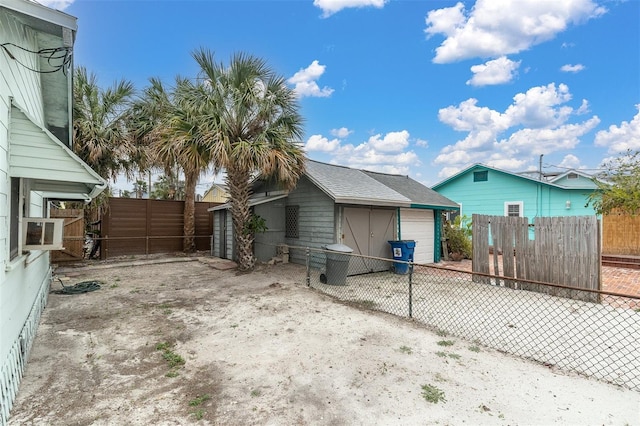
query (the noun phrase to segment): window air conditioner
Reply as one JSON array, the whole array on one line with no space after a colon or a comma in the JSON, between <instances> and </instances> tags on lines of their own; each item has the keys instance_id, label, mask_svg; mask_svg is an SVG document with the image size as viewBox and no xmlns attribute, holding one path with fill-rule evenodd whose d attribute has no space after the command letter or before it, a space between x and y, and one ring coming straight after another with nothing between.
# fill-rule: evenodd
<instances>
[{"instance_id":1,"label":"window air conditioner","mask_svg":"<svg viewBox=\"0 0 640 426\"><path fill-rule=\"evenodd\" d=\"M64 219L36 218L23 218L23 227L22 250L63 250L63 237Z\"/></svg>"}]
</instances>

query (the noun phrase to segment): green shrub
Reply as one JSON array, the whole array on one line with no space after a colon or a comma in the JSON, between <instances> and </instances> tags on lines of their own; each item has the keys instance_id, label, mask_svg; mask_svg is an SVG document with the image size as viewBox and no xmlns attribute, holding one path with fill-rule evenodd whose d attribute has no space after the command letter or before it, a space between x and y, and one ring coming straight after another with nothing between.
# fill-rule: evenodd
<instances>
[{"instance_id":1,"label":"green shrub","mask_svg":"<svg viewBox=\"0 0 640 426\"><path fill-rule=\"evenodd\" d=\"M472 246L471 237L472 233L471 228L471 221L465 216L457 216L455 219L453 224L447 221L444 226L444 235L447 240L447 245L449 253L462 255L462 258L472 259Z\"/></svg>"}]
</instances>

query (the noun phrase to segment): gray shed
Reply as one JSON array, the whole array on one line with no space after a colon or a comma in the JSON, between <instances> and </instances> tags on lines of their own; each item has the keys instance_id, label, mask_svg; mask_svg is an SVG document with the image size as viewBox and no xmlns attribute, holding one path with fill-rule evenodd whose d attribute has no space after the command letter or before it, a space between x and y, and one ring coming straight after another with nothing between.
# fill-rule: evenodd
<instances>
[{"instance_id":1,"label":"gray shed","mask_svg":"<svg viewBox=\"0 0 640 426\"><path fill-rule=\"evenodd\" d=\"M439 216L434 211L458 209L457 204L407 176L382 174L308 160L306 164L306 171L295 188L286 194L279 190L272 190L267 186L255 185L254 192L260 195L253 198L254 212L266 220L269 232L256 235L256 256L259 261L266 261L275 255L275 245L282 243L292 246L318 248L337 243L344 244L352 248L356 254L392 259L389 240L404 239L415 239L417 253L426 253L415 260L419 262L430 263L439 260ZM220 224L230 223L230 213L221 213L229 207L223 204L214 208L214 255L233 259L231 229L228 225L225 234ZM349 274L370 272L372 267L365 262L351 262ZM302 250L292 250L290 258L291 262L302 263L306 261ZM225 250L217 250L217 246L225 246Z\"/></svg>"}]
</instances>

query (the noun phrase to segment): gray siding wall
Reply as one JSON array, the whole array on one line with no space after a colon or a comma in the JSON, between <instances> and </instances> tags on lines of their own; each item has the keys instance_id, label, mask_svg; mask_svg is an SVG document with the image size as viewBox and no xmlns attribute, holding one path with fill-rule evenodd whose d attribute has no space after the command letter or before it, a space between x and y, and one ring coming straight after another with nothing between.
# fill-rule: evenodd
<instances>
[{"instance_id":1,"label":"gray siding wall","mask_svg":"<svg viewBox=\"0 0 640 426\"><path fill-rule=\"evenodd\" d=\"M288 194L286 205L299 205L299 238L289 238L285 240L288 245L293 246L320 248L324 245L336 243L336 209L334 201L327 195L314 185L304 176L299 181L295 189ZM306 261L303 250L292 250L290 254L290 262L304 264Z\"/></svg>"},{"instance_id":2,"label":"gray siding wall","mask_svg":"<svg viewBox=\"0 0 640 426\"><path fill-rule=\"evenodd\" d=\"M255 234L254 253L258 261L265 262L276 256L277 252L277 244L282 243L285 239L285 199L279 199L271 202L255 206L254 213L264 219L268 228L266 232L262 233Z\"/></svg>"}]
</instances>

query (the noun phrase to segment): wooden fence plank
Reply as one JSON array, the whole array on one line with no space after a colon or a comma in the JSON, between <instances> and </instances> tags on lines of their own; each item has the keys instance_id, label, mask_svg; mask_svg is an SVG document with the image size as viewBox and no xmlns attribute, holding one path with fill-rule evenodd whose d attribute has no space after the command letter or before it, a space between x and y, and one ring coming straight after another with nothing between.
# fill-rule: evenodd
<instances>
[{"instance_id":1,"label":"wooden fence plank","mask_svg":"<svg viewBox=\"0 0 640 426\"><path fill-rule=\"evenodd\" d=\"M529 241L528 218L473 215L474 272L489 271L490 261L494 262L494 275L551 283L593 290L601 290L600 237L599 223L596 216L574 217L537 217L534 221L535 230L533 241ZM567 297L567 291L547 286L505 279L505 286L594 302L599 302L599 295L582 291L570 291ZM489 240L490 233L494 253L493 257L487 256L489 250L484 246ZM501 273L497 255L501 250L503 264ZM501 285L500 281L496 278L495 285ZM488 280L475 280L480 283Z\"/></svg>"}]
</instances>

